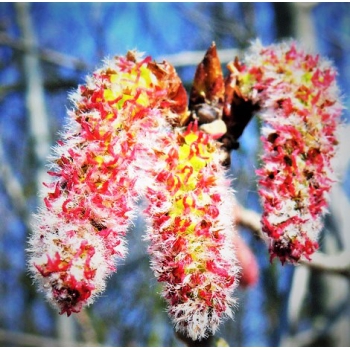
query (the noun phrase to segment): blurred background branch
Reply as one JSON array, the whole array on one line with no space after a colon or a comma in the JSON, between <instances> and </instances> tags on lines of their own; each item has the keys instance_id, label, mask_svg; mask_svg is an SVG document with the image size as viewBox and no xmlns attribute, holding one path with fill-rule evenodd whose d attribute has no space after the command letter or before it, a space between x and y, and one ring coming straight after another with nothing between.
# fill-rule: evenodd
<instances>
[{"instance_id":1,"label":"blurred background branch","mask_svg":"<svg viewBox=\"0 0 350 350\"><path fill-rule=\"evenodd\" d=\"M42 48L29 42L24 39L18 38L14 38L10 36L5 32L0 32L0 46L5 46L21 52L23 54L25 53L36 52L39 58L45 62L56 65L71 69L84 71L92 68L87 65L84 61L78 58L53 50Z\"/></svg>"},{"instance_id":2,"label":"blurred background branch","mask_svg":"<svg viewBox=\"0 0 350 350\"><path fill-rule=\"evenodd\" d=\"M320 252L316 252L312 257L312 261L303 260L299 263L308 267L319 271L338 274L350 278L350 251L344 251L337 254L332 255L328 255L324 253ZM252 231L257 238L267 241L266 235L262 232L261 227L261 215L255 211L247 209L237 205L238 206L234 209L235 215L236 224L243 227L247 228Z\"/></svg>"}]
</instances>

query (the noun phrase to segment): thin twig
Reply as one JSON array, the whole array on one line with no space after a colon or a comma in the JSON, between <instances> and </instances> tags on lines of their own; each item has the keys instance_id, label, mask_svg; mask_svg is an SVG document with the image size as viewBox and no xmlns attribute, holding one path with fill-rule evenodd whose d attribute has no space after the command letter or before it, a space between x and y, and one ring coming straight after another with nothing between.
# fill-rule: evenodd
<instances>
[{"instance_id":1,"label":"thin twig","mask_svg":"<svg viewBox=\"0 0 350 350\"><path fill-rule=\"evenodd\" d=\"M85 342L87 346L98 346L98 344L97 335L93 325L90 317L85 308L78 313L74 315L77 321L82 329L82 335Z\"/></svg>"},{"instance_id":2,"label":"thin twig","mask_svg":"<svg viewBox=\"0 0 350 350\"><path fill-rule=\"evenodd\" d=\"M156 60L159 61L166 60L176 67L191 66L196 66L202 61L206 51L184 51L177 54L168 55L160 57ZM220 60L222 64L227 63L233 60L236 56L240 56L241 51L236 49L220 49L222 50L217 50Z\"/></svg>"},{"instance_id":3,"label":"thin twig","mask_svg":"<svg viewBox=\"0 0 350 350\"><path fill-rule=\"evenodd\" d=\"M62 79L58 78L56 79L51 79L44 82L44 87L45 91L51 92L55 92L59 90L63 90L65 92L74 88L78 85L77 81L73 79ZM0 102L9 96L7 95L13 93L20 91L25 91L26 86L25 86L24 82L20 82L16 83L5 85L0 86Z\"/></svg>"},{"instance_id":4,"label":"thin twig","mask_svg":"<svg viewBox=\"0 0 350 350\"><path fill-rule=\"evenodd\" d=\"M7 46L15 50L22 52L32 52L33 50L37 51L40 59L49 63L63 67L78 70L84 71L90 68L87 63L80 59L70 55L64 54L54 50L48 49L44 49L37 46L33 47L34 46L28 44L24 39L18 38L14 38L10 36L4 32L0 32L0 46Z\"/></svg>"},{"instance_id":5,"label":"thin twig","mask_svg":"<svg viewBox=\"0 0 350 350\"><path fill-rule=\"evenodd\" d=\"M261 239L267 242L266 234L265 236L263 232L262 233L261 221L261 217L258 213L253 210L251 210L239 205L234 206L234 217L236 225L242 226L247 228L251 230L257 238Z\"/></svg>"},{"instance_id":6,"label":"thin twig","mask_svg":"<svg viewBox=\"0 0 350 350\"><path fill-rule=\"evenodd\" d=\"M42 49L44 48L30 46L24 39L17 38L13 38L4 32L0 32L0 46L7 46L15 50L23 52L30 52L34 50L37 52L40 59L52 64L72 69L85 71L92 69L89 65L81 59L50 49ZM168 60L174 67L195 66L204 58L205 51L184 51L177 54L167 55L158 58L157 61ZM218 51L220 59L223 64L232 61L236 56L240 56L241 51L236 49L222 49Z\"/></svg>"},{"instance_id":7,"label":"thin twig","mask_svg":"<svg viewBox=\"0 0 350 350\"><path fill-rule=\"evenodd\" d=\"M348 304L348 299L346 298L334 306L333 310L329 313L327 317L319 317L317 321L311 329L303 330L291 336L283 338L280 346L285 347L304 347L317 346L316 343L325 342L321 340L325 334L329 334L334 328L336 321L343 317L345 309L346 311Z\"/></svg>"},{"instance_id":8,"label":"thin twig","mask_svg":"<svg viewBox=\"0 0 350 350\"><path fill-rule=\"evenodd\" d=\"M61 346L61 342L58 340L53 338L42 336L25 333L19 332L15 332L3 329L0 329L0 342L3 346L3 344L9 344L15 346L24 346L57 347ZM67 344L67 346L85 346L86 344L74 342L74 344Z\"/></svg>"},{"instance_id":9,"label":"thin twig","mask_svg":"<svg viewBox=\"0 0 350 350\"><path fill-rule=\"evenodd\" d=\"M39 165L35 177L36 183L35 185L36 189L41 188L43 182L48 182L48 175L43 165L47 156L50 152L51 138L49 120L46 105L46 101L43 81L44 81L37 41L34 24L33 24L30 12L30 3L21 2L15 4L16 17L22 40L26 50L22 58L23 71L23 75L26 85L25 101L28 113L29 131L33 141L33 153ZM66 319L62 318L56 320L57 331L60 342L65 346L69 343L75 343L76 335L72 319Z\"/></svg>"},{"instance_id":10,"label":"thin twig","mask_svg":"<svg viewBox=\"0 0 350 350\"><path fill-rule=\"evenodd\" d=\"M321 252L316 252L312 257L311 261L306 260L302 260L301 263L302 264L316 270L320 271L333 273L341 275L350 278L350 252L346 251L342 251L337 255L331 255L325 254Z\"/></svg>"},{"instance_id":11,"label":"thin twig","mask_svg":"<svg viewBox=\"0 0 350 350\"><path fill-rule=\"evenodd\" d=\"M25 195L23 191L23 188L13 171L8 162L4 158L2 143L2 140L0 140L0 178L3 184L5 191L12 203L13 207L16 211L18 216L23 220L27 227L29 227L29 214Z\"/></svg>"},{"instance_id":12,"label":"thin twig","mask_svg":"<svg viewBox=\"0 0 350 350\"><path fill-rule=\"evenodd\" d=\"M350 252L344 251L336 255L331 255L325 254L321 252L317 252L312 255L312 260L301 259L300 263L312 269L324 272L332 273L344 276L350 278ZM234 208L236 224L250 229L257 237L265 241L267 240L266 235L261 231L260 215L256 212L252 210L247 209L237 205L235 209Z\"/></svg>"}]
</instances>

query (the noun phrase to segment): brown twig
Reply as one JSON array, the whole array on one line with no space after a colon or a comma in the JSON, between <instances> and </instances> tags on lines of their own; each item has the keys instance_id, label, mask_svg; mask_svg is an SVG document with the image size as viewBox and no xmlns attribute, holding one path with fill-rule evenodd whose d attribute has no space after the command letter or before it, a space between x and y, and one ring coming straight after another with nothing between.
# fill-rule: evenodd
<instances>
[{"instance_id":1,"label":"brown twig","mask_svg":"<svg viewBox=\"0 0 350 350\"><path fill-rule=\"evenodd\" d=\"M97 334L94 328L90 317L85 308L80 313L74 314L75 318L82 329L82 335L85 342L87 346L98 346Z\"/></svg>"},{"instance_id":2,"label":"brown twig","mask_svg":"<svg viewBox=\"0 0 350 350\"><path fill-rule=\"evenodd\" d=\"M190 338L179 332L175 332L177 338L183 342L189 347L209 347L213 346L214 340L215 338L212 336L208 336L210 337L200 340L193 340Z\"/></svg>"}]
</instances>

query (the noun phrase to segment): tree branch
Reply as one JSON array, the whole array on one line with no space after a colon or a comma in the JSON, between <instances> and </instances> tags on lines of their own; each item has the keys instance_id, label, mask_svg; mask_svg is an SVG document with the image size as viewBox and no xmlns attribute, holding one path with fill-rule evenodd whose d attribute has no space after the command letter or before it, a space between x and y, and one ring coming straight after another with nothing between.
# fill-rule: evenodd
<instances>
[{"instance_id":1,"label":"tree branch","mask_svg":"<svg viewBox=\"0 0 350 350\"><path fill-rule=\"evenodd\" d=\"M97 335L93 325L90 317L86 309L84 309L79 312L81 313L74 314L75 318L82 329L82 335L85 342L85 346L98 346L98 344Z\"/></svg>"},{"instance_id":2,"label":"tree branch","mask_svg":"<svg viewBox=\"0 0 350 350\"><path fill-rule=\"evenodd\" d=\"M17 51L29 53L35 51L37 52L40 59L49 63L66 68L85 71L90 69L86 62L78 58L49 49L43 49L37 46L33 46L29 44L26 40L18 38L13 38L4 32L0 32L0 46L7 46Z\"/></svg>"},{"instance_id":3,"label":"tree branch","mask_svg":"<svg viewBox=\"0 0 350 350\"><path fill-rule=\"evenodd\" d=\"M31 346L38 347L36 346L45 347L59 347L63 345L59 340L48 337L45 337L26 333L9 331L9 330L0 329L0 342L2 345L6 344L10 344L16 346ZM72 344L67 344L67 346L87 346L85 344L75 342Z\"/></svg>"},{"instance_id":4,"label":"tree branch","mask_svg":"<svg viewBox=\"0 0 350 350\"><path fill-rule=\"evenodd\" d=\"M300 264L302 264L312 269L324 272L337 274L350 278L350 251L344 251L336 255L331 255L325 254L321 252L317 252L312 255L312 261L309 261L304 258L300 260ZM258 238L263 240L267 243L267 238L265 234L261 231L260 215L256 212L252 210L246 209L239 205L237 205L234 210L235 220L237 225L250 229Z\"/></svg>"},{"instance_id":5,"label":"tree branch","mask_svg":"<svg viewBox=\"0 0 350 350\"><path fill-rule=\"evenodd\" d=\"M45 91L54 92L58 90L64 90L65 92L70 89L75 88L78 84L77 80L71 79L64 79L56 78L54 79L50 79L44 82L43 81ZM25 82L20 82L16 83L5 85L0 86L0 101L2 100L9 94L20 91L24 91L26 87L24 83Z\"/></svg>"},{"instance_id":6,"label":"tree branch","mask_svg":"<svg viewBox=\"0 0 350 350\"><path fill-rule=\"evenodd\" d=\"M214 336L210 336L207 338L200 340L193 340L185 335L179 332L175 332L176 337L184 343L185 343L187 347L212 347L214 342Z\"/></svg>"},{"instance_id":7,"label":"tree branch","mask_svg":"<svg viewBox=\"0 0 350 350\"><path fill-rule=\"evenodd\" d=\"M28 53L29 52L36 51L40 59L46 62L63 67L72 69L85 71L86 70L91 70L88 64L81 59L50 49L44 49L37 46L34 47L29 45L24 39L11 37L6 32L0 32L0 46L7 46L15 50ZM158 58L157 61L168 60L174 67L192 66L196 66L202 59L206 51L184 51L177 54L163 56ZM232 61L235 57L240 55L242 51L235 49L223 49L221 50L217 50L222 64Z\"/></svg>"},{"instance_id":8,"label":"tree branch","mask_svg":"<svg viewBox=\"0 0 350 350\"><path fill-rule=\"evenodd\" d=\"M17 215L23 220L27 227L29 227L29 214L26 201L26 198L24 194L22 186L15 175L10 166L8 162L4 159L2 143L2 140L0 140L0 177L3 183L6 193L12 202L13 208L17 211Z\"/></svg>"},{"instance_id":9,"label":"tree branch","mask_svg":"<svg viewBox=\"0 0 350 350\"><path fill-rule=\"evenodd\" d=\"M177 54L168 55L160 57L156 60L159 61L166 60L176 67L191 66L196 66L202 61L206 51L184 51ZM227 63L233 60L237 56L241 56L241 51L236 49L222 49L218 51L218 55L222 64Z\"/></svg>"},{"instance_id":10,"label":"tree branch","mask_svg":"<svg viewBox=\"0 0 350 350\"><path fill-rule=\"evenodd\" d=\"M260 219L261 219L260 215L256 212L252 210L244 208L244 207L237 204L234 208L234 217L236 225L242 226L247 228L251 230L257 238L261 239L266 242L267 242L267 238L266 236L262 231Z\"/></svg>"},{"instance_id":11,"label":"tree branch","mask_svg":"<svg viewBox=\"0 0 350 350\"><path fill-rule=\"evenodd\" d=\"M316 252L312 257L312 261L302 260L301 263L306 266L319 271L328 272L338 274L350 278L350 253L347 251L343 251L336 255L331 255L325 254L321 252Z\"/></svg>"},{"instance_id":12,"label":"tree branch","mask_svg":"<svg viewBox=\"0 0 350 350\"><path fill-rule=\"evenodd\" d=\"M15 3L16 18L20 32L26 51L22 58L23 70L23 74L26 85L25 99L29 122L29 132L33 142L33 150L38 163L38 167L35 178L36 182L36 189L40 189L43 182L48 182L49 177L43 165L47 156L50 152L51 139L50 132L50 128L46 106L46 102L43 83L43 74L41 68L40 56L35 31L30 12L30 3ZM62 344L67 345L67 343L75 343L76 336L74 327L73 318L57 318L56 323L58 336Z\"/></svg>"}]
</instances>

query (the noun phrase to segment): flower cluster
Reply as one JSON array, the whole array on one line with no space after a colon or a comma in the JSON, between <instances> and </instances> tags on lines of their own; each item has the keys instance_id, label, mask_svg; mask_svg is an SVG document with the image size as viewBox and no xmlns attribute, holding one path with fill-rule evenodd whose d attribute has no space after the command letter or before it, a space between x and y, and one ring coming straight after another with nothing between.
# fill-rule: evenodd
<instances>
[{"instance_id":1,"label":"flower cluster","mask_svg":"<svg viewBox=\"0 0 350 350\"><path fill-rule=\"evenodd\" d=\"M246 55L243 65L238 62L232 63L229 67L242 96L260 106L260 116L263 123L262 134L262 141L264 152L262 156L262 168L257 170L264 213L262 219L263 230L269 236L271 258L278 257L283 264L285 261L296 262L302 257L309 259L311 254L318 248L317 237L322 227L322 214L326 212L327 195L334 180L331 165L337 143L336 134L342 108L339 102L339 95L335 80L336 72L330 63L316 55L305 52L293 42L263 47L258 42L251 46L250 53Z\"/></svg>"},{"instance_id":2,"label":"flower cluster","mask_svg":"<svg viewBox=\"0 0 350 350\"><path fill-rule=\"evenodd\" d=\"M248 254L243 243L234 234L233 216L234 196L222 164L223 152L217 139L225 136L235 142L252 116L236 121L243 112L259 109L262 121L263 165L257 172L264 211L262 219L263 230L268 236L271 259L277 256L282 261L298 262L303 257L309 258L318 247L317 236L322 226L322 215L325 211L327 196L333 181L331 162L337 141L335 136L341 110L335 79L335 72L330 63L305 52L292 43L263 47L256 42L242 64L236 60L228 66L231 72L224 85L215 45L210 48L195 80L195 88L190 99L191 113L187 108L187 94L173 67L166 62L156 63L133 52L107 61L71 97L74 106L66 129L56 147L50 170L52 181L45 185L44 204L37 215L29 245L30 257L29 265L35 279L61 313L79 312L83 306L91 304L95 296L104 290L107 276L115 271L117 259L126 256L125 235L136 212L138 199L143 196L149 201L145 212L148 228L145 237L150 243L151 266L159 282L163 283L163 295L168 303L168 311L177 329L196 341L214 333L223 318L231 315L231 308L235 303L232 294L238 283L238 260L242 261L243 271L247 266ZM243 284L253 284L257 277L257 267L251 262L250 274ZM241 247L237 260L233 245ZM238 112L233 108L241 103Z\"/></svg>"},{"instance_id":3,"label":"flower cluster","mask_svg":"<svg viewBox=\"0 0 350 350\"><path fill-rule=\"evenodd\" d=\"M233 248L232 211L232 195L222 167L219 162L219 150L214 141L208 135L197 129L197 125L191 123L185 131L179 131L161 140L162 148L157 151L162 171L156 171L154 185L149 187L147 195L150 204L146 210L150 227L146 238L150 241L151 265L159 282L164 282L163 296L167 299L169 305L168 310L173 319L176 328L193 339L201 339L213 333L225 315L231 316L231 307L234 303L232 292L236 286L238 269Z\"/></svg>"},{"instance_id":4,"label":"flower cluster","mask_svg":"<svg viewBox=\"0 0 350 350\"><path fill-rule=\"evenodd\" d=\"M151 242L152 265L159 281L165 283L164 294L170 304L169 310L178 328L186 332L194 339L201 338L214 331L224 315L230 315L233 302L231 294L236 284L237 269L232 244L233 225L230 213L232 198L223 168L216 157L220 152L214 140L191 123L187 130L179 127L188 117L186 93L173 67L167 63L157 64L148 58L142 59L130 52L124 57L115 57L94 73L71 97L75 107L70 113L70 122L56 148L51 170L52 182L45 185L44 206L36 217L33 236L30 241L30 267L34 276L51 301L64 313L79 312L83 306L91 303L96 295L104 290L106 278L115 268L117 258L123 258L126 252L125 234L135 213L138 197L145 195L149 200L149 207L146 213L150 226L148 238Z\"/></svg>"},{"instance_id":5,"label":"flower cluster","mask_svg":"<svg viewBox=\"0 0 350 350\"><path fill-rule=\"evenodd\" d=\"M158 71L151 73L158 68L147 58L139 61L130 52L127 57L117 57L87 79L87 84L80 87L71 97L75 108L70 114L70 122L57 147L50 174L55 179L50 183L45 185L47 190L44 196L45 207L38 214L30 244L31 257L30 267L35 277L47 292L47 296L58 306L62 313L78 312L84 304L90 304L93 297L104 289L106 276L115 270L115 259L124 256L126 251L124 236L134 214L137 200L144 189L146 176L142 173L152 167L151 159L148 155L158 129L169 125L159 111L162 107L167 109L169 120L182 115L181 107L173 98L181 97L180 81L175 77L161 82L157 79ZM166 72L162 70L162 76L175 75L170 68ZM165 89L171 80L171 89Z\"/></svg>"}]
</instances>

